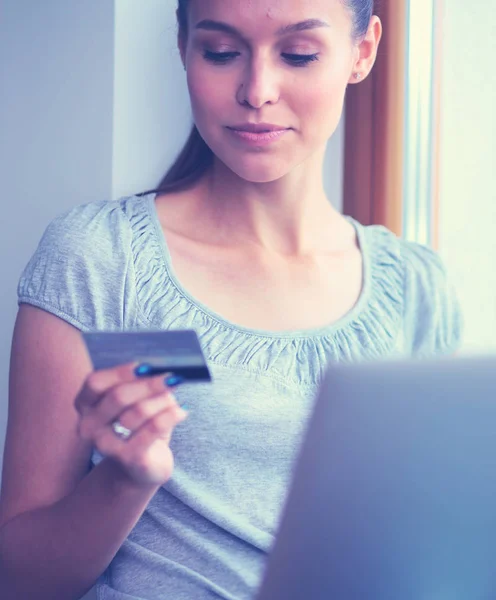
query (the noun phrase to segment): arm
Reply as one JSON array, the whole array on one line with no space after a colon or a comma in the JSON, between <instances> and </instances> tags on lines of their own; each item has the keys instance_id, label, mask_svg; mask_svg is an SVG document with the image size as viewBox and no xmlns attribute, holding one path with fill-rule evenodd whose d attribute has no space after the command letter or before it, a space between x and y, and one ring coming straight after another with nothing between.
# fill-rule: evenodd
<instances>
[{"instance_id":1,"label":"arm","mask_svg":"<svg viewBox=\"0 0 496 600\"><path fill-rule=\"evenodd\" d=\"M109 564L145 509L150 499L158 488L132 487L127 479L121 479L110 461L103 461L66 496L54 504L22 513L4 524L0 530L0 596L7 598L20 598L27 600L79 599L90 589Z\"/></svg>"},{"instance_id":2,"label":"arm","mask_svg":"<svg viewBox=\"0 0 496 600\"><path fill-rule=\"evenodd\" d=\"M11 363L9 413L0 502L0 597L43 600L56 598L77 599L87 591L105 569L143 512L159 485L135 485L115 461L107 457L88 474L91 444L78 435L78 415L73 402L91 368L79 331L51 314L27 305L21 305L14 332Z\"/></svg>"}]
</instances>

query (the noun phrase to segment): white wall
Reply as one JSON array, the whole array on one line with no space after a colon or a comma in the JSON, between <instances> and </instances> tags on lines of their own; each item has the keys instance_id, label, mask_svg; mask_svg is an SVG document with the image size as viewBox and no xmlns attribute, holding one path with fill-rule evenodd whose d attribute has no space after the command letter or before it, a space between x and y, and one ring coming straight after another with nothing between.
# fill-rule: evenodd
<instances>
[{"instance_id":1,"label":"white wall","mask_svg":"<svg viewBox=\"0 0 496 600\"><path fill-rule=\"evenodd\" d=\"M113 37L113 3L96 0L88 0L84 3L53 0L42 2L35 0L2 0L0 23L0 147L1 213L2 233L0 243L2 293L0 299L0 453L3 448L5 422L7 410L7 385L11 335L17 307L16 288L20 273L29 258L49 220L62 211L76 204L110 196L112 183Z\"/></svg>"},{"instance_id":2,"label":"white wall","mask_svg":"<svg viewBox=\"0 0 496 600\"><path fill-rule=\"evenodd\" d=\"M444 66L442 122L441 230L440 251L458 288L466 320L465 353L496 352L496 193L496 72L493 59L496 53L496 22L494 18L494 2L468 2L464 0L445 0L446 8L444 27Z\"/></svg>"},{"instance_id":3,"label":"white wall","mask_svg":"<svg viewBox=\"0 0 496 600\"><path fill-rule=\"evenodd\" d=\"M176 32L174 4L172 0L148 0L144 3L133 0L115 0L115 28L114 103L113 122L114 126L112 190L115 197L150 189L158 182L189 134L192 122L184 71L176 47Z\"/></svg>"},{"instance_id":4,"label":"white wall","mask_svg":"<svg viewBox=\"0 0 496 600\"><path fill-rule=\"evenodd\" d=\"M2 290L0 298L0 455L2 459L7 412L8 371L12 330L17 309L16 288L20 273L30 256L47 224L55 215L76 204L108 197L112 194L112 127L113 93L114 14L112 1L87 0L83 3L63 0L3 0L0 9L0 177L2 184L1 206L0 271Z\"/></svg>"}]
</instances>

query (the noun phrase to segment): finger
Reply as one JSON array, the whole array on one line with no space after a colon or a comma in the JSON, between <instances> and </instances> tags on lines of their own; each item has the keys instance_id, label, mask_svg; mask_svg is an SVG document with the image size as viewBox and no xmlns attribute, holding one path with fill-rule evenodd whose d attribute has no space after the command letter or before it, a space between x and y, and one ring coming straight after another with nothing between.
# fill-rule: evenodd
<instances>
[{"instance_id":1,"label":"finger","mask_svg":"<svg viewBox=\"0 0 496 600\"><path fill-rule=\"evenodd\" d=\"M140 428L133 432L132 436L128 439L126 451L132 454L140 454L145 452L158 438L169 442L174 428L181 422L187 418L188 413L176 405L161 412L151 419L145 422Z\"/></svg>"},{"instance_id":2,"label":"finger","mask_svg":"<svg viewBox=\"0 0 496 600\"><path fill-rule=\"evenodd\" d=\"M120 383L130 382L136 379L134 372L139 363L133 362L108 369L103 369L92 372L86 379L82 388L75 401L75 407L78 412L82 414L86 408L90 407L98 403L102 396L109 390Z\"/></svg>"},{"instance_id":3,"label":"finger","mask_svg":"<svg viewBox=\"0 0 496 600\"><path fill-rule=\"evenodd\" d=\"M133 404L118 415L118 420L121 425L132 431L136 431L148 421L167 409L171 409L178 406L175 396L170 392L165 392L161 394Z\"/></svg>"},{"instance_id":4,"label":"finger","mask_svg":"<svg viewBox=\"0 0 496 600\"><path fill-rule=\"evenodd\" d=\"M158 376L145 379L140 379L118 385L110 389L101 399L98 403L93 405L90 410L85 416L90 426L96 428L100 428L106 426L117 418L127 409L136 404L148 399L165 396L171 393L169 388L165 382L163 376Z\"/></svg>"},{"instance_id":5,"label":"finger","mask_svg":"<svg viewBox=\"0 0 496 600\"><path fill-rule=\"evenodd\" d=\"M96 448L102 455L112 457L126 465L138 460L157 439L161 439L169 443L174 427L187 417L187 413L177 406L163 411L145 423L127 439L122 439L109 427L102 429L95 437L94 443Z\"/></svg>"},{"instance_id":6,"label":"finger","mask_svg":"<svg viewBox=\"0 0 496 600\"><path fill-rule=\"evenodd\" d=\"M172 393L167 391L162 391L162 393L144 399L140 399L133 403L131 398L129 408L123 409L116 405L111 413L108 404L103 403L96 408L86 414L80 419L79 428L79 434L83 439L91 441L95 439L105 430L113 426L114 421L118 420L119 424L132 431L138 428L148 420L163 410L177 405L177 401Z\"/></svg>"}]
</instances>

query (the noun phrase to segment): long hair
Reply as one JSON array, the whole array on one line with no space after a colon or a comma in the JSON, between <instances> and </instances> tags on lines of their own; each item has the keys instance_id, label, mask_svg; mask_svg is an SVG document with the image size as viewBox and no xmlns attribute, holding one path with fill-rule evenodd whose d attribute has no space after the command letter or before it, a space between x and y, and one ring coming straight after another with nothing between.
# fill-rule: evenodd
<instances>
[{"instance_id":1,"label":"long hair","mask_svg":"<svg viewBox=\"0 0 496 600\"><path fill-rule=\"evenodd\" d=\"M163 193L183 190L189 187L199 180L212 164L214 156L212 151L203 139L195 125L194 125L186 142L183 148L173 163L161 180L157 188L138 194L140 196L152 193Z\"/></svg>"},{"instance_id":2,"label":"long hair","mask_svg":"<svg viewBox=\"0 0 496 600\"><path fill-rule=\"evenodd\" d=\"M160 181L157 188L143 192L136 195L141 196L152 193L164 193L178 191L188 188L198 181L211 166L214 160L214 154L201 136L196 126L194 124L185 144L172 165ZM344 4L353 12L354 38L358 40L366 34L374 9L374 0L343 0ZM180 39L186 40L188 35L188 0L178 0L177 16Z\"/></svg>"}]
</instances>

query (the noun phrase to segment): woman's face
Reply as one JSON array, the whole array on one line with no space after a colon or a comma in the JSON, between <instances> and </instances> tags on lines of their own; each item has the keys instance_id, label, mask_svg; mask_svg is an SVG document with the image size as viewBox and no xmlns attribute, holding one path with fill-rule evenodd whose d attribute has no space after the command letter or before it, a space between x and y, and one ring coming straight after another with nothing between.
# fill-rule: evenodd
<instances>
[{"instance_id":1,"label":"woman's face","mask_svg":"<svg viewBox=\"0 0 496 600\"><path fill-rule=\"evenodd\" d=\"M202 136L218 158L243 179L253 182L265 182L277 180L317 153L321 156L341 117L345 93L358 57L358 48L352 37L352 14L340 0L190 0L188 37L185 48L181 48L187 71L187 78L195 123ZM270 124L282 129L283 133L272 133L272 142L250 134L237 133L236 128L248 124Z\"/></svg>"}]
</instances>

